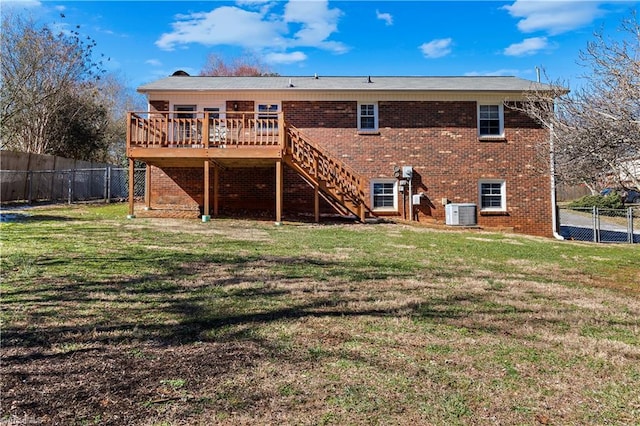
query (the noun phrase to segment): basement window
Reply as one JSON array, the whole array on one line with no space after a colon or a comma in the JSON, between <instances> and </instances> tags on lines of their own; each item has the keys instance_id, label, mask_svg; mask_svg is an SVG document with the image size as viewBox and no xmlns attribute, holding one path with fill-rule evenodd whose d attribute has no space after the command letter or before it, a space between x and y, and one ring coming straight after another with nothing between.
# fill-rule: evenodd
<instances>
[{"instance_id":1,"label":"basement window","mask_svg":"<svg viewBox=\"0 0 640 426\"><path fill-rule=\"evenodd\" d=\"M397 203L398 203L397 190L397 180L386 179L382 180L373 180L371 183L371 192L373 211L392 211L394 212L398 210Z\"/></svg>"},{"instance_id":2,"label":"basement window","mask_svg":"<svg viewBox=\"0 0 640 426\"><path fill-rule=\"evenodd\" d=\"M502 212L506 211L506 185L504 180L483 180L479 182L480 211L489 212Z\"/></svg>"}]
</instances>

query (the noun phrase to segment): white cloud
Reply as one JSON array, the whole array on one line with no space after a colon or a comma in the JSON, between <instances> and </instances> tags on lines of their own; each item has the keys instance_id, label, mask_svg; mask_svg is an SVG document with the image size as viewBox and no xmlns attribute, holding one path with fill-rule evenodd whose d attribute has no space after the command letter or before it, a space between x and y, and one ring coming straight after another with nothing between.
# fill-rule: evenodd
<instances>
[{"instance_id":1,"label":"white cloud","mask_svg":"<svg viewBox=\"0 0 640 426\"><path fill-rule=\"evenodd\" d=\"M430 58L437 58L442 57L447 55L451 52L452 40L450 37L445 39L435 39L429 42L425 43L420 46L420 49L425 57Z\"/></svg>"},{"instance_id":2,"label":"white cloud","mask_svg":"<svg viewBox=\"0 0 640 426\"><path fill-rule=\"evenodd\" d=\"M155 44L161 49L170 50L193 43L201 44L206 46L221 45L237 46L263 52L281 53L280 60L300 61L300 52L286 53L287 49L298 47L313 47L339 53L347 52L348 47L340 42L328 40L337 30L337 24L343 12L337 8L329 9L327 0L317 1L290 0L284 7L284 11L277 15L273 10L277 2L246 1L239 3L247 9L236 6L222 6L207 12L192 13L176 16L170 32L161 35ZM260 6L257 10L254 6Z\"/></svg>"},{"instance_id":3,"label":"white cloud","mask_svg":"<svg viewBox=\"0 0 640 426\"><path fill-rule=\"evenodd\" d=\"M393 18L391 14L387 13L382 13L378 10L376 10L376 15L377 19L383 20L387 26L389 26L393 25Z\"/></svg>"},{"instance_id":4,"label":"white cloud","mask_svg":"<svg viewBox=\"0 0 640 426\"><path fill-rule=\"evenodd\" d=\"M149 59L145 61L145 63L154 67L158 67L162 65L161 61L160 61L156 59Z\"/></svg>"},{"instance_id":5,"label":"white cloud","mask_svg":"<svg viewBox=\"0 0 640 426\"><path fill-rule=\"evenodd\" d=\"M208 12L176 16L176 20L172 25L172 31L161 35L155 44L160 48L166 50L172 50L181 45L197 43L207 46L224 44L241 46L247 48L259 48L267 45L276 46L285 44L280 35L283 24L267 20L262 12L253 12L235 7L223 6Z\"/></svg>"},{"instance_id":6,"label":"white cloud","mask_svg":"<svg viewBox=\"0 0 640 426\"><path fill-rule=\"evenodd\" d=\"M284 21L288 24L300 24L301 28L294 34L294 39L289 41L288 45L295 46L310 46L317 47L332 51L336 53L343 53L348 50L346 46L339 42L326 41L332 34L337 31L337 24L339 19L342 15L342 11L336 8L328 9L328 0L315 1L291 0L285 5Z\"/></svg>"},{"instance_id":7,"label":"white cloud","mask_svg":"<svg viewBox=\"0 0 640 426\"><path fill-rule=\"evenodd\" d=\"M525 39L521 42L512 44L503 50L504 55L509 56L526 56L535 54L542 50L549 48L550 46L546 37L534 37Z\"/></svg>"},{"instance_id":8,"label":"white cloud","mask_svg":"<svg viewBox=\"0 0 640 426\"><path fill-rule=\"evenodd\" d=\"M265 55L265 62L269 63L278 64L289 64L306 61L307 55L299 51L288 53L269 53Z\"/></svg>"},{"instance_id":9,"label":"white cloud","mask_svg":"<svg viewBox=\"0 0 640 426\"><path fill-rule=\"evenodd\" d=\"M555 35L577 29L590 24L598 17L603 15L604 11L599 8L599 2L595 1L547 1L517 0L511 5L506 5L501 7L509 12L509 14L515 18L521 18L517 25L519 30L525 33L529 33L537 31L544 31L551 35Z\"/></svg>"},{"instance_id":10,"label":"white cloud","mask_svg":"<svg viewBox=\"0 0 640 426\"><path fill-rule=\"evenodd\" d=\"M42 6L42 2L37 0L2 0L2 4L1 8L10 10L11 9L31 9L36 8Z\"/></svg>"}]
</instances>

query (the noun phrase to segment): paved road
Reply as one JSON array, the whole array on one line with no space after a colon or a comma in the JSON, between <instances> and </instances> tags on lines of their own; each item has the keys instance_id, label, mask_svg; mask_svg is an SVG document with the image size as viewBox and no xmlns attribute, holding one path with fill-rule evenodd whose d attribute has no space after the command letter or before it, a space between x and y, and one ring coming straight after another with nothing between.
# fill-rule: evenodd
<instances>
[{"instance_id":1,"label":"paved road","mask_svg":"<svg viewBox=\"0 0 640 426\"><path fill-rule=\"evenodd\" d=\"M593 241L593 220L591 215L587 215L574 212L570 210L562 209L560 212L560 234L566 238L570 239L586 241ZM613 222L609 217L600 215L600 240L604 242L627 242L629 237L627 227L623 224ZM633 242L640 243L640 226L634 226Z\"/></svg>"}]
</instances>

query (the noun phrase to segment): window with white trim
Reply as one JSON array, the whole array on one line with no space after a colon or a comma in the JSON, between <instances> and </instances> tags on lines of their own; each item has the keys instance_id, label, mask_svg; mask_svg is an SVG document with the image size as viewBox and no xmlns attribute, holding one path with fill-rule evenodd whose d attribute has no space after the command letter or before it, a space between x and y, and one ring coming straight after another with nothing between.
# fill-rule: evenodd
<instances>
[{"instance_id":1,"label":"window with white trim","mask_svg":"<svg viewBox=\"0 0 640 426\"><path fill-rule=\"evenodd\" d=\"M502 104L478 104L478 135L481 137L499 137L504 135L504 113Z\"/></svg>"},{"instance_id":2,"label":"window with white trim","mask_svg":"<svg viewBox=\"0 0 640 426\"><path fill-rule=\"evenodd\" d=\"M197 133L194 127L194 120L197 107L196 105L174 105L174 116L175 120L174 127L174 138L178 141L184 141L191 140Z\"/></svg>"},{"instance_id":3,"label":"window with white trim","mask_svg":"<svg viewBox=\"0 0 640 426\"><path fill-rule=\"evenodd\" d=\"M371 193L373 210L378 211L398 211L397 183L397 179L385 179L383 180L373 180L371 183Z\"/></svg>"},{"instance_id":4,"label":"window with white trim","mask_svg":"<svg viewBox=\"0 0 640 426\"><path fill-rule=\"evenodd\" d=\"M256 110L256 128L259 130L266 131L270 133L277 133L278 127L278 113L280 109L279 103L275 102L256 102L255 106Z\"/></svg>"},{"instance_id":5,"label":"window with white trim","mask_svg":"<svg viewBox=\"0 0 640 426\"><path fill-rule=\"evenodd\" d=\"M358 130L367 131L374 131L378 129L378 107L377 103L358 103Z\"/></svg>"},{"instance_id":6,"label":"window with white trim","mask_svg":"<svg viewBox=\"0 0 640 426\"><path fill-rule=\"evenodd\" d=\"M175 117L178 118L194 118L195 116L194 112L196 111L196 105L174 105Z\"/></svg>"},{"instance_id":7,"label":"window with white trim","mask_svg":"<svg viewBox=\"0 0 640 426\"><path fill-rule=\"evenodd\" d=\"M483 180L479 182L479 188L480 210L483 211L506 211L506 184L504 180Z\"/></svg>"},{"instance_id":8,"label":"window with white trim","mask_svg":"<svg viewBox=\"0 0 640 426\"><path fill-rule=\"evenodd\" d=\"M208 113L209 141L209 142L214 143L216 142L219 143L223 142L226 138L226 126L224 118L224 107L217 106L215 107L205 107L204 110L205 114Z\"/></svg>"},{"instance_id":9,"label":"window with white trim","mask_svg":"<svg viewBox=\"0 0 640 426\"><path fill-rule=\"evenodd\" d=\"M220 107L205 107L204 110L205 114L207 111L209 114L209 119L219 119L220 117Z\"/></svg>"}]
</instances>

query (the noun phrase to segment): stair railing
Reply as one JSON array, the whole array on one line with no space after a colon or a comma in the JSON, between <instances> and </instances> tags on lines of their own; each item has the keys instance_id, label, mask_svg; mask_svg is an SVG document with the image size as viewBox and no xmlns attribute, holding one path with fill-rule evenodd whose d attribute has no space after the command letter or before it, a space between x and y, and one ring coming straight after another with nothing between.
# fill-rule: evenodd
<instances>
[{"instance_id":1,"label":"stair railing","mask_svg":"<svg viewBox=\"0 0 640 426\"><path fill-rule=\"evenodd\" d=\"M293 126L288 125L285 146L285 154L290 156L298 167L302 168L309 177L313 179L318 186L328 192L335 198L343 203L347 199L360 209L366 209L364 185L364 180L344 162L331 156L319 148L305 135L298 129ZM356 213L363 219L363 210Z\"/></svg>"}]
</instances>

